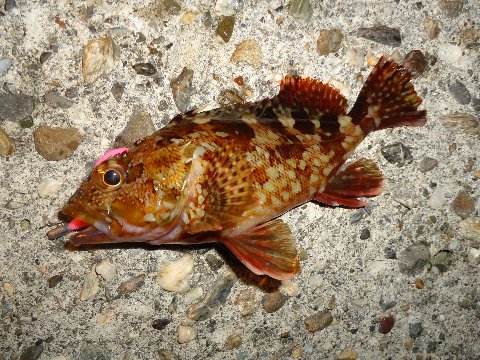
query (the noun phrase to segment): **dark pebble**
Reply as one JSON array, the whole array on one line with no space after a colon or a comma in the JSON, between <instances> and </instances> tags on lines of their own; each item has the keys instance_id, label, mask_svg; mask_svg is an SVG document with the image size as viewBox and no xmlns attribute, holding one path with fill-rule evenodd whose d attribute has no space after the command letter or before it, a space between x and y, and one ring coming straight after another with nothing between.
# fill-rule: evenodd
<instances>
[{"instance_id":1,"label":"dark pebble","mask_svg":"<svg viewBox=\"0 0 480 360\"><path fill-rule=\"evenodd\" d=\"M190 101L191 89L194 74L193 70L184 67L182 71L177 78L173 79L170 84L174 101L178 109L182 112L186 112L188 109Z\"/></svg>"},{"instance_id":2,"label":"dark pebble","mask_svg":"<svg viewBox=\"0 0 480 360\"><path fill-rule=\"evenodd\" d=\"M59 284L63 279L63 275L54 275L47 280L49 289L50 288L53 288Z\"/></svg>"},{"instance_id":3,"label":"dark pebble","mask_svg":"<svg viewBox=\"0 0 480 360\"><path fill-rule=\"evenodd\" d=\"M152 327L157 330L164 330L169 323L173 320L169 319L154 319L152 323Z\"/></svg>"},{"instance_id":4,"label":"dark pebble","mask_svg":"<svg viewBox=\"0 0 480 360\"><path fill-rule=\"evenodd\" d=\"M93 345L86 346L82 347L79 351L79 356L75 359L82 360L110 360L111 358L111 353L108 352L102 349L98 348Z\"/></svg>"},{"instance_id":5,"label":"dark pebble","mask_svg":"<svg viewBox=\"0 0 480 360\"><path fill-rule=\"evenodd\" d=\"M413 157L409 148L400 142L384 146L381 150L382 154L387 161L391 163L395 163L402 166L406 163L410 163L413 161Z\"/></svg>"},{"instance_id":6,"label":"dark pebble","mask_svg":"<svg viewBox=\"0 0 480 360\"><path fill-rule=\"evenodd\" d=\"M205 258L205 260L209 267L213 272L217 272L224 264L224 262L218 257L212 254L207 254Z\"/></svg>"},{"instance_id":7,"label":"dark pebble","mask_svg":"<svg viewBox=\"0 0 480 360\"><path fill-rule=\"evenodd\" d=\"M233 286L236 283L237 279L234 273L230 271L226 271L218 276L217 278L211 286L205 298L200 302L191 306L187 311L187 315L190 319L198 321L203 321L212 317L219 307L225 304Z\"/></svg>"},{"instance_id":8,"label":"dark pebble","mask_svg":"<svg viewBox=\"0 0 480 360\"><path fill-rule=\"evenodd\" d=\"M157 351L158 355L158 359L161 360L176 360L177 358L173 356L171 352L169 350L165 349L161 349Z\"/></svg>"},{"instance_id":9,"label":"dark pebble","mask_svg":"<svg viewBox=\"0 0 480 360\"><path fill-rule=\"evenodd\" d=\"M27 348L23 351L19 358L19 360L35 360L39 358L44 350L44 346L43 341L38 345L34 345Z\"/></svg>"},{"instance_id":10,"label":"dark pebble","mask_svg":"<svg viewBox=\"0 0 480 360\"><path fill-rule=\"evenodd\" d=\"M384 312L389 310L393 308L397 305L397 302L395 300L389 301L384 302L382 298L379 303L379 304L381 308Z\"/></svg>"},{"instance_id":11,"label":"dark pebble","mask_svg":"<svg viewBox=\"0 0 480 360\"><path fill-rule=\"evenodd\" d=\"M165 12L169 14L176 15L178 15L179 14L181 10L181 6L177 1L173 0L165 0L161 2L161 12Z\"/></svg>"},{"instance_id":12,"label":"dark pebble","mask_svg":"<svg viewBox=\"0 0 480 360\"><path fill-rule=\"evenodd\" d=\"M262 305L267 313L272 313L278 311L285 304L287 300L287 296L280 292L281 291L276 291L274 292L265 294L265 295L262 300Z\"/></svg>"},{"instance_id":13,"label":"dark pebble","mask_svg":"<svg viewBox=\"0 0 480 360\"><path fill-rule=\"evenodd\" d=\"M368 228L364 228L364 230L363 228L360 235L360 239L364 240L369 239L371 234L370 235L370 230Z\"/></svg>"},{"instance_id":14,"label":"dark pebble","mask_svg":"<svg viewBox=\"0 0 480 360\"><path fill-rule=\"evenodd\" d=\"M423 270L425 265L430 258L430 254L429 247L425 244L421 243L412 245L404 249L398 256L400 272L404 274L415 275L419 273Z\"/></svg>"},{"instance_id":15,"label":"dark pebble","mask_svg":"<svg viewBox=\"0 0 480 360\"><path fill-rule=\"evenodd\" d=\"M137 74L145 76L150 76L154 75L157 71L155 67L155 66L150 63L137 63L132 66L134 70L135 70Z\"/></svg>"},{"instance_id":16,"label":"dark pebble","mask_svg":"<svg viewBox=\"0 0 480 360\"><path fill-rule=\"evenodd\" d=\"M50 90L45 93L44 98L45 103L49 106L53 108L56 108L67 109L73 106L73 102L66 98L62 96L56 91Z\"/></svg>"},{"instance_id":17,"label":"dark pebble","mask_svg":"<svg viewBox=\"0 0 480 360\"><path fill-rule=\"evenodd\" d=\"M41 54L39 58L39 62L42 64L49 60L52 56L54 54L50 51L46 51Z\"/></svg>"},{"instance_id":18,"label":"dark pebble","mask_svg":"<svg viewBox=\"0 0 480 360\"><path fill-rule=\"evenodd\" d=\"M145 278L145 274L141 274L141 275L136 276L129 279L121 284L117 289L117 294L121 295L137 291L140 287L144 285Z\"/></svg>"},{"instance_id":19,"label":"dark pebble","mask_svg":"<svg viewBox=\"0 0 480 360\"><path fill-rule=\"evenodd\" d=\"M480 98L473 98L472 101L472 106L474 110L475 110L477 114L480 114Z\"/></svg>"},{"instance_id":20,"label":"dark pebble","mask_svg":"<svg viewBox=\"0 0 480 360\"><path fill-rule=\"evenodd\" d=\"M349 216L350 223L353 224L359 222L363 217L366 213L366 211L362 208L351 213Z\"/></svg>"},{"instance_id":21,"label":"dark pebble","mask_svg":"<svg viewBox=\"0 0 480 360\"><path fill-rule=\"evenodd\" d=\"M17 122L22 120L31 115L33 111L34 107L34 102L33 97L26 95L0 94L0 119L10 121Z\"/></svg>"},{"instance_id":22,"label":"dark pebble","mask_svg":"<svg viewBox=\"0 0 480 360\"><path fill-rule=\"evenodd\" d=\"M385 247L384 250L384 257L387 259L396 259L396 254L395 250L389 247Z\"/></svg>"},{"instance_id":23,"label":"dark pebble","mask_svg":"<svg viewBox=\"0 0 480 360\"><path fill-rule=\"evenodd\" d=\"M452 254L450 251L446 250L442 250L435 254L430 261L432 266L436 267L441 273L446 272L451 264L452 262Z\"/></svg>"},{"instance_id":24,"label":"dark pebble","mask_svg":"<svg viewBox=\"0 0 480 360\"><path fill-rule=\"evenodd\" d=\"M4 10L8 12L9 11L17 7L16 1L14 0L6 0L4 4Z\"/></svg>"},{"instance_id":25,"label":"dark pebble","mask_svg":"<svg viewBox=\"0 0 480 360\"><path fill-rule=\"evenodd\" d=\"M394 315L389 315L382 317L379 322L378 330L381 334L385 334L389 333L392 329L395 323L395 318L392 316Z\"/></svg>"},{"instance_id":26,"label":"dark pebble","mask_svg":"<svg viewBox=\"0 0 480 360\"><path fill-rule=\"evenodd\" d=\"M450 83L449 88L449 90L452 95L455 99L456 101L462 105L466 105L470 103L471 101L471 96L468 90L464 84L458 80L454 81L456 82Z\"/></svg>"},{"instance_id":27,"label":"dark pebble","mask_svg":"<svg viewBox=\"0 0 480 360\"><path fill-rule=\"evenodd\" d=\"M452 203L452 207L455 214L464 219L468 218L475 210L475 202L468 193L464 191L460 191L460 192L456 197Z\"/></svg>"},{"instance_id":28,"label":"dark pebble","mask_svg":"<svg viewBox=\"0 0 480 360\"><path fill-rule=\"evenodd\" d=\"M33 125L34 124L33 119L31 116L29 116L24 119L19 121L20 126L22 129L31 128Z\"/></svg>"},{"instance_id":29,"label":"dark pebble","mask_svg":"<svg viewBox=\"0 0 480 360\"><path fill-rule=\"evenodd\" d=\"M423 328L420 322L415 323L409 324L409 335L412 339L416 339L417 338L422 334L423 330Z\"/></svg>"},{"instance_id":30,"label":"dark pebble","mask_svg":"<svg viewBox=\"0 0 480 360\"><path fill-rule=\"evenodd\" d=\"M413 50L406 54L402 61L402 65L411 73L413 77L417 77L421 76L424 72L426 68L427 62L425 55L419 50Z\"/></svg>"},{"instance_id":31,"label":"dark pebble","mask_svg":"<svg viewBox=\"0 0 480 360\"><path fill-rule=\"evenodd\" d=\"M120 102L122 98L124 91L124 86L122 83L116 82L112 85L111 92L114 98L117 102Z\"/></svg>"},{"instance_id":32,"label":"dark pebble","mask_svg":"<svg viewBox=\"0 0 480 360\"><path fill-rule=\"evenodd\" d=\"M233 32L235 21L235 17L233 16L227 16L221 21L220 21L218 25L216 30L216 34L220 36L223 40L225 43L229 42Z\"/></svg>"},{"instance_id":33,"label":"dark pebble","mask_svg":"<svg viewBox=\"0 0 480 360\"><path fill-rule=\"evenodd\" d=\"M429 157L425 157L421 162L419 166L419 170L423 173L425 173L434 169L438 166L438 160Z\"/></svg>"},{"instance_id":34,"label":"dark pebble","mask_svg":"<svg viewBox=\"0 0 480 360\"><path fill-rule=\"evenodd\" d=\"M387 27L388 26L374 26L376 27L364 28L360 28L357 33L358 36L362 37L375 42L394 47L397 47L401 45L401 35L399 29Z\"/></svg>"},{"instance_id":35,"label":"dark pebble","mask_svg":"<svg viewBox=\"0 0 480 360\"><path fill-rule=\"evenodd\" d=\"M431 342L428 342L427 349L426 348L427 353L433 353L435 352L437 347L437 343L433 341L429 341Z\"/></svg>"}]
</instances>

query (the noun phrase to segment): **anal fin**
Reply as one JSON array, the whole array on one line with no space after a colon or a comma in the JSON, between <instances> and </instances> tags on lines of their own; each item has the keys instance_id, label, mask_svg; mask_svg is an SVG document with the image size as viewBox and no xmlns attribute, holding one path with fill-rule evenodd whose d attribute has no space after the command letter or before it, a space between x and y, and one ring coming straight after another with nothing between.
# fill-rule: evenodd
<instances>
[{"instance_id":1,"label":"anal fin","mask_svg":"<svg viewBox=\"0 0 480 360\"><path fill-rule=\"evenodd\" d=\"M281 220L275 219L258 226L248 232L232 238L226 238L222 241L233 254L245 265L253 272L258 275L266 275L279 280L284 280L293 278L300 270L300 266L294 241L289 227Z\"/></svg>"},{"instance_id":2,"label":"anal fin","mask_svg":"<svg viewBox=\"0 0 480 360\"><path fill-rule=\"evenodd\" d=\"M378 167L374 161L366 159L361 159L348 165L344 168L339 170L328 182L324 191L316 194L314 199L325 204L332 206L361 207L365 206L369 203L357 199L360 197L370 197L379 195L383 188L383 177Z\"/></svg>"}]
</instances>

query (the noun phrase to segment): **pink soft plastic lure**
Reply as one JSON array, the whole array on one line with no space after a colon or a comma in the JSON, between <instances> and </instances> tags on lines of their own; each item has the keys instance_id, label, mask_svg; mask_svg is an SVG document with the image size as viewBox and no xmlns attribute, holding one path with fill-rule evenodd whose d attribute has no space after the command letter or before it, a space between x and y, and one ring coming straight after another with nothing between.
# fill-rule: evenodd
<instances>
[{"instance_id":1,"label":"pink soft plastic lure","mask_svg":"<svg viewBox=\"0 0 480 360\"><path fill-rule=\"evenodd\" d=\"M55 239L64 235L72 231L77 231L86 227L90 225L79 218L75 218L66 225L60 226L55 228L48 232L47 236L51 239ZM95 164L94 169L98 167L98 166L112 157L128 152L130 148L122 147L123 148L118 148L110 150L105 153L99 158Z\"/></svg>"}]
</instances>

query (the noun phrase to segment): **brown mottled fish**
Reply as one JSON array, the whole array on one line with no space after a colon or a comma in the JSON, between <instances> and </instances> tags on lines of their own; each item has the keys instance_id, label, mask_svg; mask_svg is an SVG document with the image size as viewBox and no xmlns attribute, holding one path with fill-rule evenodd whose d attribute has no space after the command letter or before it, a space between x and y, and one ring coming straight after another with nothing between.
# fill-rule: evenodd
<instances>
[{"instance_id":1,"label":"brown mottled fish","mask_svg":"<svg viewBox=\"0 0 480 360\"><path fill-rule=\"evenodd\" d=\"M358 198L377 196L382 190L383 178L376 164L371 160L363 159L345 164L352 152L370 132L387 128L403 126L423 126L426 121L426 111L417 109L421 102L413 87L409 73L393 60L382 57L369 76L351 110L347 112L347 100L332 86L307 78L288 76L281 82L279 94L273 98L229 108L222 108L204 112L191 111L177 116L165 127L136 143L133 147L113 150L104 155L61 212L73 218L72 223L49 231L49 238L56 238L72 230L77 230L69 239L73 245L128 242L146 242L152 244L218 242L224 245L255 274L266 274L277 279L290 279L300 271L295 244L289 227L278 217L298 205L313 200L333 206L361 207L367 204Z\"/></svg>"}]
</instances>

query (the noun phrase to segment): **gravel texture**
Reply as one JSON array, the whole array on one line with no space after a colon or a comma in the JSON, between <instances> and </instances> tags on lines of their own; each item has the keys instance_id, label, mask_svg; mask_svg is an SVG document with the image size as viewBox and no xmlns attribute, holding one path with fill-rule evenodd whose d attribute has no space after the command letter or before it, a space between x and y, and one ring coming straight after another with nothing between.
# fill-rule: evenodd
<instances>
[{"instance_id":1,"label":"gravel texture","mask_svg":"<svg viewBox=\"0 0 480 360\"><path fill-rule=\"evenodd\" d=\"M479 359L480 288L479 251L480 246L479 71L479 31L480 7L477 0L315 1L265 1L221 0L215 1L133 0L36 1L0 0L0 126L6 138L0 161L0 359L387 359ZM375 62L385 52L400 61L414 49L422 52L407 56L405 63L415 70L415 86L429 115L425 127L391 129L369 135L353 156L375 159L385 177L385 191L363 209L327 208L310 202L284 215L302 255L302 272L289 284L253 275L219 246L200 247L124 245L91 247L80 250L69 248L66 238L49 241L45 232L59 222L58 212L96 161L118 138L129 143L149 129L159 128L180 111L217 107L222 95L235 102L252 101L276 94L281 76L293 72L334 84L352 103ZM194 261L186 293L166 291L156 281L160 266L187 255ZM135 135L123 133L138 122L143 128ZM320 36L333 29L335 36Z\"/></svg>"}]
</instances>

